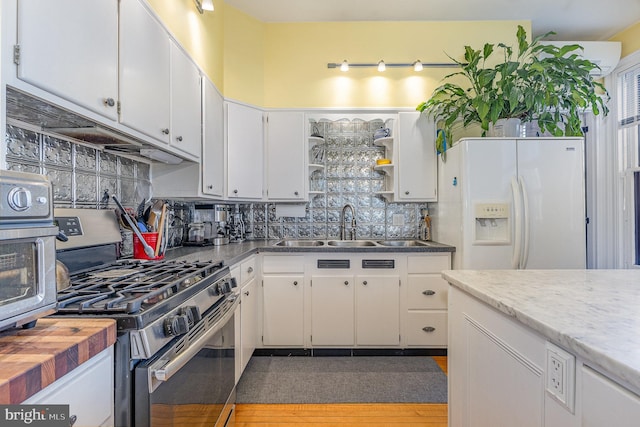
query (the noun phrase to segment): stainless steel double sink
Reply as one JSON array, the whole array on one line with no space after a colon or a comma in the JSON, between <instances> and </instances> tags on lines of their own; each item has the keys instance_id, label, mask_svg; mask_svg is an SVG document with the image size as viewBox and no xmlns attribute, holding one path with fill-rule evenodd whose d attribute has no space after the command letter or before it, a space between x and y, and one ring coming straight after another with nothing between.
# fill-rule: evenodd
<instances>
[{"instance_id":1,"label":"stainless steel double sink","mask_svg":"<svg viewBox=\"0 0 640 427\"><path fill-rule=\"evenodd\" d=\"M275 243L274 246L285 247L417 247L434 246L433 242L417 240L318 240L296 239L284 239Z\"/></svg>"}]
</instances>

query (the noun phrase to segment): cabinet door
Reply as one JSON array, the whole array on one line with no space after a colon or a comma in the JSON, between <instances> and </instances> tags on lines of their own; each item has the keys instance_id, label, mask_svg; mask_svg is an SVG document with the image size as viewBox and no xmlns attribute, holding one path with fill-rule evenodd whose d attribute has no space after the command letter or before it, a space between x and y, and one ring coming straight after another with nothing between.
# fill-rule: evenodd
<instances>
[{"instance_id":1,"label":"cabinet door","mask_svg":"<svg viewBox=\"0 0 640 427\"><path fill-rule=\"evenodd\" d=\"M399 307L400 294L399 289L400 280L399 276L357 276L356 281L356 341L358 345L398 345L400 340Z\"/></svg>"},{"instance_id":2,"label":"cabinet door","mask_svg":"<svg viewBox=\"0 0 640 427\"><path fill-rule=\"evenodd\" d=\"M201 80L198 68L184 52L172 41L171 44L171 145L191 156L194 160L200 159L202 143L201 122Z\"/></svg>"},{"instance_id":3,"label":"cabinet door","mask_svg":"<svg viewBox=\"0 0 640 427\"><path fill-rule=\"evenodd\" d=\"M138 0L120 1L120 52L119 75L121 108L120 119L123 124L165 143L169 143L170 123L170 42L168 34L147 8Z\"/></svg>"},{"instance_id":4,"label":"cabinet door","mask_svg":"<svg viewBox=\"0 0 640 427\"><path fill-rule=\"evenodd\" d=\"M640 418L640 397L610 380L586 366L581 368L582 382L582 426L589 427L607 426L626 427L637 426Z\"/></svg>"},{"instance_id":5,"label":"cabinet door","mask_svg":"<svg viewBox=\"0 0 640 427\"><path fill-rule=\"evenodd\" d=\"M282 275L264 275L263 280L263 344L269 346L303 346L303 284L304 276Z\"/></svg>"},{"instance_id":6,"label":"cabinet door","mask_svg":"<svg viewBox=\"0 0 640 427\"><path fill-rule=\"evenodd\" d=\"M29 83L113 120L117 120L118 77L117 73L118 55L118 0L18 0L18 43L20 50L20 58L17 72L18 78Z\"/></svg>"},{"instance_id":7,"label":"cabinet door","mask_svg":"<svg viewBox=\"0 0 640 427\"><path fill-rule=\"evenodd\" d=\"M227 197L233 199L262 199L263 167L263 116L261 110L233 103L227 103Z\"/></svg>"},{"instance_id":8,"label":"cabinet door","mask_svg":"<svg viewBox=\"0 0 640 427\"><path fill-rule=\"evenodd\" d=\"M241 333L240 344L241 350L240 354L241 358L241 372L244 370L256 347L257 339L257 281L254 278L241 288Z\"/></svg>"},{"instance_id":9,"label":"cabinet door","mask_svg":"<svg viewBox=\"0 0 640 427\"><path fill-rule=\"evenodd\" d=\"M343 276L313 276L311 289L312 297L311 320L312 342L313 346L350 346L354 345L354 326L355 318L354 314L355 280L353 275Z\"/></svg>"},{"instance_id":10,"label":"cabinet door","mask_svg":"<svg viewBox=\"0 0 640 427\"><path fill-rule=\"evenodd\" d=\"M277 112L268 114L267 133L267 148L266 152L267 164L267 194L269 200L303 200L306 194L305 189L306 178L304 126L304 114L296 112Z\"/></svg>"},{"instance_id":11,"label":"cabinet door","mask_svg":"<svg viewBox=\"0 0 640 427\"><path fill-rule=\"evenodd\" d=\"M69 405L69 415L76 417L77 426L102 426L113 425L114 385L114 364L113 347L109 347L72 371L23 402L23 404L41 404L45 405L58 404L64 404Z\"/></svg>"},{"instance_id":12,"label":"cabinet door","mask_svg":"<svg viewBox=\"0 0 640 427\"><path fill-rule=\"evenodd\" d=\"M204 101L203 122L204 130L202 164L202 193L210 195L220 197L224 195L224 115L223 100L222 96L215 87L212 82L205 78L204 81Z\"/></svg>"},{"instance_id":13,"label":"cabinet door","mask_svg":"<svg viewBox=\"0 0 640 427\"><path fill-rule=\"evenodd\" d=\"M425 118L418 112L400 112L398 123L398 190L397 199L411 201L437 201L437 173L435 143L435 125L432 119Z\"/></svg>"}]
</instances>

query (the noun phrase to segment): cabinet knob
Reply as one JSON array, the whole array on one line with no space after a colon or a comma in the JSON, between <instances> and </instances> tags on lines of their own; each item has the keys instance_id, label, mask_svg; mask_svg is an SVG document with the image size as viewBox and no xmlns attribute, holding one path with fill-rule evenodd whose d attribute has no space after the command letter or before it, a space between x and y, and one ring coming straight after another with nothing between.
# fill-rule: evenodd
<instances>
[{"instance_id":1,"label":"cabinet knob","mask_svg":"<svg viewBox=\"0 0 640 427\"><path fill-rule=\"evenodd\" d=\"M70 427L74 425L77 421L77 415L70 415L69 418L69 425Z\"/></svg>"},{"instance_id":2,"label":"cabinet knob","mask_svg":"<svg viewBox=\"0 0 640 427\"><path fill-rule=\"evenodd\" d=\"M367 286L366 285L369 283L367 281L363 281L363 285Z\"/></svg>"},{"instance_id":3,"label":"cabinet knob","mask_svg":"<svg viewBox=\"0 0 640 427\"><path fill-rule=\"evenodd\" d=\"M252 267L248 267L247 271L248 273L252 273L253 272L253 268Z\"/></svg>"},{"instance_id":4,"label":"cabinet knob","mask_svg":"<svg viewBox=\"0 0 640 427\"><path fill-rule=\"evenodd\" d=\"M348 281L344 281L344 285L349 285L349 282Z\"/></svg>"},{"instance_id":5,"label":"cabinet knob","mask_svg":"<svg viewBox=\"0 0 640 427\"><path fill-rule=\"evenodd\" d=\"M249 296L250 294L249 290L248 292L247 290L244 294L245 296Z\"/></svg>"},{"instance_id":6,"label":"cabinet knob","mask_svg":"<svg viewBox=\"0 0 640 427\"><path fill-rule=\"evenodd\" d=\"M175 139L179 142L182 142L183 141L183 137L182 136L179 136Z\"/></svg>"},{"instance_id":7,"label":"cabinet knob","mask_svg":"<svg viewBox=\"0 0 640 427\"><path fill-rule=\"evenodd\" d=\"M167 135L168 133L169 135L169 129L167 128L165 128L161 130L163 134Z\"/></svg>"},{"instance_id":8,"label":"cabinet knob","mask_svg":"<svg viewBox=\"0 0 640 427\"><path fill-rule=\"evenodd\" d=\"M212 190L213 189L213 185L207 185L207 189Z\"/></svg>"},{"instance_id":9,"label":"cabinet knob","mask_svg":"<svg viewBox=\"0 0 640 427\"><path fill-rule=\"evenodd\" d=\"M296 190L294 193L295 196L298 196L299 194L298 190L297 192Z\"/></svg>"},{"instance_id":10,"label":"cabinet knob","mask_svg":"<svg viewBox=\"0 0 640 427\"><path fill-rule=\"evenodd\" d=\"M409 195L411 193L409 191L405 191L405 195Z\"/></svg>"},{"instance_id":11,"label":"cabinet knob","mask_svg":"<svg viewBox=\"0 0 640 427\"><path fill-rule=\"evenodd\" d=\"M426 326L422 328L422 330L428 333L433 332L435 331L435 327L430 326Z\"/></svg>"},{"instance_id":12,"label":"cabinet knob","mask_svg":"<svg viewBox=\"0 0 640 427\"><path fill-rule=\"evenodd\" d=\"M294 281L293 284L295 286L299 285L298 284L298 281Z\"/></svg>"},{"instance_id":13,"label":"cabinet knob","mask_svg":"<svg viewBox=\"0 0 640 427\"><path fill-rule=\"evenodd\" d=\"M109 97L104 99L103 102L106 106L113 107L115 105L115 101L114 99Z\"/></svg>"},{"instance_id":14,"label":"cabinet knob","mask_svg":"<svg viewBox=\"0 0 640 427\"><path fill-rule=\"evenodd\" d=\"M431 290L426 290L422 292L423 294L427 296L431 296L435 294L435 291Z\"/></svg>"},{"instance_id":15,"label":"cabinet knob","mask_svg":"<svg viewBox=\"0 0 640 427\"><path fill-rule=\"evenodd\" d=\"M236 189L234 189L233 192L234 194L238 194L238 190Z\"/></svg>"}]
</instances>

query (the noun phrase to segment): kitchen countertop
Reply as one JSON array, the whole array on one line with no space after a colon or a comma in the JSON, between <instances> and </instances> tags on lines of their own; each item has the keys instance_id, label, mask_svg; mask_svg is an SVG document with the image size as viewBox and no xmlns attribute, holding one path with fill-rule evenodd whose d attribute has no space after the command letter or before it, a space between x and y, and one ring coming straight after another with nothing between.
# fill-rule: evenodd
<instances>
[{"instance_id":1,"label":"kitchen countertop","mask_svg":"<svg viewBox=\"0 0 640 427\"><path fill-rule=\"evenodd\" d=\"M294 253L306 252L325 253L388 253L392 252L399 253L415 252L422 253L455 252L455 247L434 242L429 246L391 247L384 247L380 246L368 247L305 246L301 247L273 246L281 239L272 240L249 240L239 243L231 243L219 246L190 246L168 249L166 255L167 259L187 261L211 261L215 262L222 261L227 265L233 265L250 255L259 252L271 252Z\"/></svg>"},{"instance_id":2,"label":"kitchen countertop","mask_svg":"<svg viewBox=\"0 0 640 427\"><path fill-rule=\"evenodd\" d=\"M567 350L602 372L625 382L640 391L640 270L495 270L491 271L451 270L442 272L443 277L452 285L473 296L536 331L551 341Z\"/></svg>"},{"instance_id":3,"label":"kitchen countertop","mask_svg":"<svg viewBox=\"0 0 640 427\"><path fill-rule=\"evenodd\" d=\"M110 319L102 319L40 318L32 329L12 329L0 333L0 404L19 404L115 343L116 337L116 322Z\"/></svg>"}]
</instances>

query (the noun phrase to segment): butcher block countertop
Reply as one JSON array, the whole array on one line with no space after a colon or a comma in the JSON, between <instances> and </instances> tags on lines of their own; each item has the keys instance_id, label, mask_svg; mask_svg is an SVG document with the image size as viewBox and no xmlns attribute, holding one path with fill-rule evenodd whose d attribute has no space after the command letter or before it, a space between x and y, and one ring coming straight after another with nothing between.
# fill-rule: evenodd
<instances>
[{"instance_id":1,"label":"butcher block countertop","mask_svg":"<svg viewBox=\"0 0 640 427\"><path fill-rule=\"evenodd\" d=\"M116 322L111 319L61 319L48 317L39 319L33 329L17 329L0 332L0 404L19 404L116 342Z\"/></svg>"}]
</instances>

